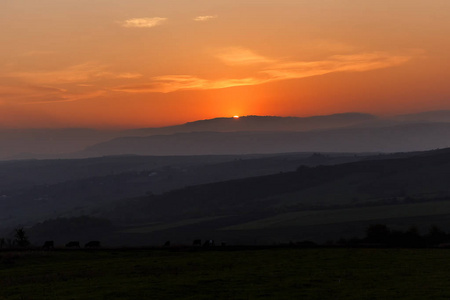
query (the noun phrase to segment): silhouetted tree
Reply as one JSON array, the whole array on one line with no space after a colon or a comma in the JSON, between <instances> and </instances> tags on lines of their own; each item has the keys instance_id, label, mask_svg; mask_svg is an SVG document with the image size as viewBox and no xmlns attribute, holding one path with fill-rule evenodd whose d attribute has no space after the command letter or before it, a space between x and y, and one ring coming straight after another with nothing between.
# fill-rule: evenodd
<instances>
[{"instance_id":1,"label":"silhouetted tree","mask_svg":"<svg viewBox=\"0 0 450 300\"><path fill-rule=\"evenodd\" d=\"M436 226L430 227L428 234L424 235L420 234L418 227L414 225L410 227L405 231L397 230L392 230L383 224L376 224L366 227L366 235L364 239L356 239L348 240L342 238L338 240L337 244L343 246L347 246L351 247L360 245L363 243L393 247L411 247L416 248L420 247L435 246L450 242L450 234L448 234Z\"/></svg>"},{"instance_id":2,"label":"silhouetted tree","mask_svg":"<svg viewBox=\"0 0 450 300\"><path fill-rule=\"evenodd\" d=\"M30 243L23 227L19 227L21 228L17 228L13 231L15 232L14 237L14 241L17 246L21 247L25 247L29 246Z\"/></svg>"},{"instance_id":3,"label":"silhouetted tree","mask_svg":"<svg viewBox=\"0 0 450 300\"><path fill-rule=\"evenodd\" d=\"M404 245L402 246L413 247L417 247L424 246L423 244L424 241L420 235L417 226L412 225L414 226L409 227L407 231L404 233L404 237L403 242L404 240Z\"/></svg>"},{"instance_id":4,"label":"silhouetted tree","mask_svg":"<svg viewBox=\"0 0 450 300\"><path fill-rule=\"evenodd\" d=\"M432 226L431 226L428 233L425 237L426 241L429 246L435 246L443 243L448 242L449 238L447 234L442 230L436 226L434 225Z\"/></svg>"},{"instance_id":5,"label":"silhouetted tree","mask_svg":"<svg viewBox=\"0 0 450 300\"><path fill-rule=\"evenodd\" d=\"M371 243L378 243L385 244L389 242L390 232L390 231L386 225L382 224L377 224L373 225L370 225L366 230L366 240Z\"/></svg>"}]
</instances>

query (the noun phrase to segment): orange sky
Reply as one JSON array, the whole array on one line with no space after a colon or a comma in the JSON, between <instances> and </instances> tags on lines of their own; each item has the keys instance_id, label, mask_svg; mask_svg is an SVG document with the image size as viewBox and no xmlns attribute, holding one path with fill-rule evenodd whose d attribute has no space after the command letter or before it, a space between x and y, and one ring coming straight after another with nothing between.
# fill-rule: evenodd
<instances>
[{"instance_id":1,"label":"orange sky","mask_svg":"<svg viewBox=\"0 0 450 300\"><path fill-rule=\"evenodd\" d=\"M372 1L350 0L269 0L265 1L203 0L40 0L0 1L0 127L73 127L120 128L160 126L216 117L239 115L264 115L303 116L354 111L388 115L450 108L450 1L446 0L384 0Z\"/></svg>"}]
</instances>

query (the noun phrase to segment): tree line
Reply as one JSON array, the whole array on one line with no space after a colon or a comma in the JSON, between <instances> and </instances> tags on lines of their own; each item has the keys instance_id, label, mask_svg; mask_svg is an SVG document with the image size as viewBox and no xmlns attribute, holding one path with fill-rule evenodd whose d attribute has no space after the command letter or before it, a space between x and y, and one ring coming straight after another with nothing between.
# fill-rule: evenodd
<instances>
[{"instance_id":1,"label":"tree line","mask_svg":"<svg viewBox=\"0 0 450 300\"><path fill-rule=\"evenodd\" d=\"M374 224L367 227L366 229L364 238L340 239L336 244L343 246L372 246L395 247L415 248L432 247L439 247L450 246L450 235L435 225L431 226L426 234L421 234L416 226L411 226L406 231L390 229L386 224Z\"/></svg>"},{"instance_id":2,"label":"tree line","mask_svg":"<svg viewBox=\"0 0 450 300\"><path fill-rule=\"evenodd\" d=\"M27 247L31 244L30 243L29 239L23 227L19 227L15 229L14 228L13 238L0 238L0 248L8 247L9 248L17 247L22 248Z\"/></svg>"}]
</instances>

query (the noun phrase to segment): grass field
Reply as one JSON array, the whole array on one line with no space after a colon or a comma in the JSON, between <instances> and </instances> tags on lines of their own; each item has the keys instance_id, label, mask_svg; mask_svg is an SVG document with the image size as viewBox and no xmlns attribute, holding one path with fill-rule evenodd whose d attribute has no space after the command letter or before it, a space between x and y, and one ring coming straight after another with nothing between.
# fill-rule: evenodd
<instances>
[{"instance_id":1,"label":"grass field","mask_svg":"<svg viewBox=\"0 0 450 300\"><path fill-rule=\"evenodd\" d=\"M138 250L48 251L2 252L0 263L0 299L446 299L450 298L450 249L296 249L292 248L252 249L241 250L220 248L221 250L202 251L182 250Z\"/></svg>"}]
</instances>

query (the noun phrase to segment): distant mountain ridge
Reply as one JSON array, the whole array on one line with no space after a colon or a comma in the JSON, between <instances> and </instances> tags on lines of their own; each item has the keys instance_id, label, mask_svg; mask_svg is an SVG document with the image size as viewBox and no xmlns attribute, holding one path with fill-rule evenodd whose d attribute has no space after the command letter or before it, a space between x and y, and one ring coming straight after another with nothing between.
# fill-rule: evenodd
<instances>
[{"instance_id":1,"label":"distant mountain ridge","mask_svg":"<svg viewBox=\"0 0 450 300\"><path fill-rule=\"evenodd\" d=\"M125 130L101 130L77 128L55 129L0 129L0 159L65 158L79 158L114 154L179 155L218 154L263 153L311 151L405 151L424 150L449 146L444 142L448 137L445 129L450 122L450 109L389 117L379 117L369 114L357 112L308 117L244 116L237 118L218 118L188 122L184 124L155 128L145 128ZM347 137L352 134L359 139L360 146L356 141L349 143L337 136ZM228 139L228 144L233 144L234 150L230 152L226 151L230 146L218 138ZM412 131L413 126L418 130L418 136L423 138L422 142L417 139ZM282 136L292 138L293 141L279 141ZM394 140L388 128L398 133ZM212 149L211 143L218 140L216 150ZM117 149L102 149L107 145L118 147ZM126 146L120 145L119 139L130 145ZM137 146L146 139L147 146ZM205 132L218 132L213 137ZM386 135L386 140L380 137L381 131ZM402 130L407 131L405 136L400 136ZM407 141L408 139L415 140L415 145ZM375 140L370 140L369 136L374 136ZM210 139L208 143L201 140ZM289 133L296 132L295 136ZM351 149L354 144L357 148ZM178 147L176 152L173 147ZM438 134L442 134L440 140ZM130 147L131 143L135 148ZM280 137L275 136L280 133ZM403 145L398 144L403 141Z\"/></svg>"},{"instance_id":2,"label":"distant mountain ridge","mask_svg":"<svg viewBox=\"0 0 450 300\"><path fill-rule=\"evenodd\" d=\"M351 113L344 113L328 115L307 117L290 117L268 116L262 116L250 115L237 118L232 117L226 118L225 117L188 122L184 124L158 128L145 128L126 131L127 134L148 135L170 134L186 132L211 131L225 132L236 131L306 131L322 129L345 127L358 124L365 122L377 120L379 118L370 114L353 112Z\"/></svg>"},{"instance_id":3,"label":"distant mountain ridge","mask_svg":"<svg viewBox=\"0 0 450 300\"><path fill-rule=\"evenodd\" d=\"M85 156L114 155L127 154L150 155L182 155L235 154L305 152L396 152L419 151L450 147L450 123L423 123L421 124L405 124L385 127L363 128L346 128L300 132L289 131L267 132L201 132L179 133L171 135L158 135L143 137L124 137L101 143L87 148L81 153Z\"/></svg>"},{"instance_id":4,"label":"distant mountain ridge","mask_svg":"<svg viewBox=\"0 0 450 300\"><path fill-rule=\"evenodd\" d=\"M392 118L395 120L406 122L450 122L450 110L438 110L434 111L427 111L418 113L398 115Z\"/></svg>"}]
</instances>

